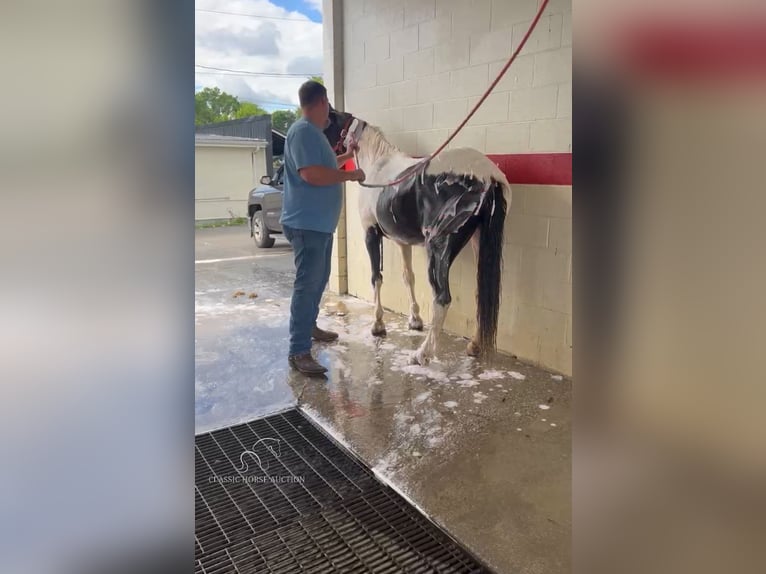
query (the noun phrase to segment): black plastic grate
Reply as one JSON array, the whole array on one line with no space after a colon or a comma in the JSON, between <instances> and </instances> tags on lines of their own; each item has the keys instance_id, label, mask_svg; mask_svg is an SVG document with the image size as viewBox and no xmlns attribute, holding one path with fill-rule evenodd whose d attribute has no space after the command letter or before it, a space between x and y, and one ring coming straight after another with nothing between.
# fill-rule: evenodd
<instances>
[{"instance_id":1,"label":"black plastic grate","mask_svg":"<svg viewBox=\"0 0 766 574\"><path fill-rule=\"evenodd\" d=\"M198 436L195 440L196 491L195 496L195 547L196 573L208 574L372 572L377 573L477 573L490 571L388 486L378 481L367 467L339 446L296 409Z\"/></svg>"}]
</instances>

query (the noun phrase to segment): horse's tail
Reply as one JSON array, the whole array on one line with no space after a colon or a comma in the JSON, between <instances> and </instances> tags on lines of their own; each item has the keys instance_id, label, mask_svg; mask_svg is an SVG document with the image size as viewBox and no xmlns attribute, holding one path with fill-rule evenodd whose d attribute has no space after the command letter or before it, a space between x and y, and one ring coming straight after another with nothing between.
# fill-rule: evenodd
<instances>
[{"instance_id":1,"label":"horse's tail","mask_svg":"<svg viewBox=\"0 0 766 574\"><path fill-rule=\"evenodd\" d=\"M479 339L477 342L483 354L495 350L501 296L503 235L507 208L505 193L506 184L495 181L481 211L477 283L477 318Z\"/></svg>"}]
</instances>

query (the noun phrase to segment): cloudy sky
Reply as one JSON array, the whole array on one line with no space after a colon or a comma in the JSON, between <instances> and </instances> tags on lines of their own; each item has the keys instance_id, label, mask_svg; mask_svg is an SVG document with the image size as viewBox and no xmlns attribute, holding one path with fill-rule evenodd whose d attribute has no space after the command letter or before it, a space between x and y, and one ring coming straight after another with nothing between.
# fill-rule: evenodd
<instances>
[{"instance_id":1,"label":"cloudy sky","mask_svg":"<svg viewBox=\"0 0 766 574\"><path fill-rule=\"evenodd\" d=\"M321 0L197 0L195 16L195 82L197 91L207 87L217 87L236 96L242 101L255 102L270 111L277 109L294 109L297 105L297 89L309 76L322 73L322 27ZM260 76L241 72L277 74L277 76Z\"/></svg>"}]
</instances>

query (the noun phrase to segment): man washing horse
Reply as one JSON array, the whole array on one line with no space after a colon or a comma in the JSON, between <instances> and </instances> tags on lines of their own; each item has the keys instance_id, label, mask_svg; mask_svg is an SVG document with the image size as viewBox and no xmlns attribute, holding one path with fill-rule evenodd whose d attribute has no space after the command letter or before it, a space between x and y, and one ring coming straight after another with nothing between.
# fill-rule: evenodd
<instances>
[{"instance_id":1,"label":"man washing horse","mask_svg":"<svg viewBox=\"0 0 766 574\"><path fill-rule=\"evenodd\" d=\"M289 364L295 369L307 375L322 375L328 370L316 361L311 353L312 340L331 342L338 338L337 333L323 330L316 325L322 295L330 277L333 235L338 223L343 200L342 183L346 181L364 181L365 176L363 170L345 171L338 168L351 158L354 150L350 149L338 157L322 131L328 128L330 107L325 87L318 82L308 81L299 88L299 98L302 115L288 130L284 150L285 168L284 198L281 220L284 234L293 247L296 273L292 298L289 328Z\"/></svg>"}]
</instances>

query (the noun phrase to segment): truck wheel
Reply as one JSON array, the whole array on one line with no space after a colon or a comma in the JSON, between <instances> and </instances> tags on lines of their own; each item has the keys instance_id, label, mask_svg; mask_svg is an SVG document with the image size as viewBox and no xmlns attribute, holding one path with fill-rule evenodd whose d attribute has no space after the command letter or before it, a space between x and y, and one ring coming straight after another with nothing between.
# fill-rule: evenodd
<instances>
[{"instance_id":1,"label":"truck wheel","mask_svg":"<svg viewBox=\"0 0 766 574\"><path fill-rule=\"evenodd\" d=\"M270 236L268 229L265 224L263 212L262 210L258 210L253 214L252 221L252 229L255 243L258 248L271 248L275 243L275 239Z\"/></svg>"}]
</instances>

